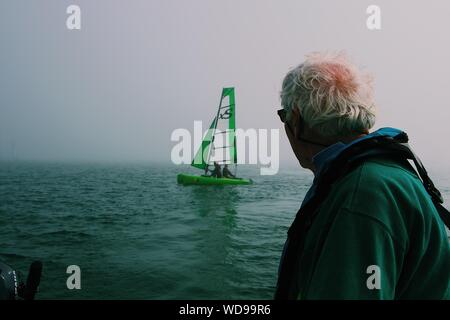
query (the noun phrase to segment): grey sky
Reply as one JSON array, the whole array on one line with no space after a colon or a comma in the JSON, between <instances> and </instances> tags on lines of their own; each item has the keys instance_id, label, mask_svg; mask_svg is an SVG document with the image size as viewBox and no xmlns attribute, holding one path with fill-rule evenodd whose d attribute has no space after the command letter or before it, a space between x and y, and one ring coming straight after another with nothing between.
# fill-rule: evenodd
<instances>
[{"instance_id":1,"label":"grey sky","mask_svg":"<svg viewBox=\"0 0 450 320\"><path fill-rule=\"evenodd\" d=\"M175 128L193 129L193 120L204 120L204 127L210 124L223 86L236 86L237 126L243 128L282 128L276 115L282 78L288 70L301 62L307 52L326 50L345 50L355 62L374 74L376 100L379 106L379 116L375 127L392 126L407 131L417 152L428 166L444 166L450 161L450 150L445 145L450 133L449 89L450 53L446 32L450 29L450 1L338 1L188 0L114 1L110 0L32 1L4 0L0 4L0 159L10 159L14 144L18 159L61 160L170 161L171 133ZM66 7L71 4L80 5L82 12L82 31L66 30ZM382 31L369 31L366 27L366 9L371 3L381 6ZM295 163L282 131L281 153L282 163Z\"/></svg>"}]
</instances>

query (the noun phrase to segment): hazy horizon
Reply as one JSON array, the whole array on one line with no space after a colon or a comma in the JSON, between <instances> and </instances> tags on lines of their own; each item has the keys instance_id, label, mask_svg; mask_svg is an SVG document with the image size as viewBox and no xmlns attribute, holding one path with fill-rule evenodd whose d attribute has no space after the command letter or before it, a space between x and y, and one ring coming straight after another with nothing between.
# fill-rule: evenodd
<instances>
[{"instance_id":1,"label":"hazy horizon","mask_svg":"<svg viewBox=\"0 0 450 320\"><path fill-rule=\"evenodd\" d=\"M169 163L171 148L176 144L169 139L172 131L178 128L193 130L194 120L202 120L204 129L213 118L222 87L232 86L236 87L237 128L280 129L280 164L285 167L296 167L296 162L276 113L282 80L287 71L302 62L307 52L328 50L345 50L357 64L374 75L378 118L374 129L389 126L405 130L411 138L411 144L427 168L446 168L450 160L450 152L439 140L450 136L450 112L446 104L450 99L448 80L450 47L444 38L450 22L446 15L450 10L450 3L443 1L414 3L404 0L395 2L355 0L338 3L334 1L210 1L204 0L170 1L61 1L53 0L36 2L4 0L0 5L0 34L2 39L0 85L0 160L84 162L124 162ZM381 7L382 30L371 31L366 28L366 8L372 3ZM66 9L71 3L81 7L82 30L67 30L66 25Z\"/></svg>"}]
</instances>

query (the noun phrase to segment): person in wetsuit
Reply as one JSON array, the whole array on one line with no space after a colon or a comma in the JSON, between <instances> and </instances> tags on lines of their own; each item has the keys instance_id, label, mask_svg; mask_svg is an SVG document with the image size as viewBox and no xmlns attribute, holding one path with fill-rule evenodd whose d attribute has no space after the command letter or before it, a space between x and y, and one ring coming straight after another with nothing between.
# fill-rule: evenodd
<instances>
[{"instance_id":1,"label":"person in wetsuit","mask_svg":"<svg viewBox=\"0 0 450 320\"><path fill-rule=\"evenodd\" d=\"M237 178L229 171L228 166L229 165L225 164L222 172L224 178Z\"/></svg>"},{"instance_id":2,"label":"person in wetsuit","mask_svg":"<svg viewBox=\"0 0 450 320\"><path fill-rule=\"evenodd\" d=\"M221 166L216 162L214 162L214 169L211 173L210 177L222 178L222 173Z\"/></svg>"}]
</instances>

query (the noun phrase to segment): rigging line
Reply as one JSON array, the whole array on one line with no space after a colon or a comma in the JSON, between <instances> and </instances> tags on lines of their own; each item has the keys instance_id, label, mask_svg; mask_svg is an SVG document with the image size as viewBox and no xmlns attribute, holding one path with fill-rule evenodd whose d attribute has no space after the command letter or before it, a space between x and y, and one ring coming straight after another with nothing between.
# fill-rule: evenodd
<instances>
[{"instance_id":1,"label":"rigging line","mask_svg":"<svg viewBox=\"0 0 450 320\"><path fill-rule=\"evenodd\" d=\"M230 107L234 105L235 104L230 104L232 105L225 106L221 106L219 109L229 108Z\"/></svg>"},{"instance_id":2,"label":"rigging line","mask_svg":"<svg viewBox=\"0 0 450 320\"><path fill-rule=\"evenodd\" d=\"M223 134L230 133L233 131L232 129L228 129L224 131L215 132L215 135L219 134Z\"/></svg>"},{"instance_id":3,"label":"rigging line","mask_svg":"<svg viewBox=\"0 0 450 320\"><path fill-rule=\"evenodd\" d=\"M214 123L215 121L212 137L213 137L212 140L211 144L212 144L208 151L208 154L206 163L210 163L209 162L211 156L211 152L214 147L214 143L215 133L216 132L219 118L220 110L221 105L224 97L223 96L223 89L222 92L221 97L219 101L219 106L216 115L215 119L214 117Z\"/></svg>"}]
</instances>

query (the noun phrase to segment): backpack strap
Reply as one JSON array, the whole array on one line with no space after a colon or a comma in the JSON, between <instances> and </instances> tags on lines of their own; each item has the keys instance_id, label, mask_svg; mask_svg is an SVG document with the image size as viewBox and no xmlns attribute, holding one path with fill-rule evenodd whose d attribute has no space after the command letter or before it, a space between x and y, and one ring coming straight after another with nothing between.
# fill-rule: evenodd
<instances>
[{"instance_id":1,"label":"backpack strap","mask_svg":"<svg viewBox=\"0 0 450 320\"><path fill-rule=\"evenodd\" d=\"M422 163L412 150L407 143L400 143L387 147L398 153L408 159L412 160L415 164L417 176L421 179L423 185L430 197L438 212L441 219L450 230L450 212L442 205L444 201L442 196L439 190L435 186Z\"/></svg>"}]
</instances>

